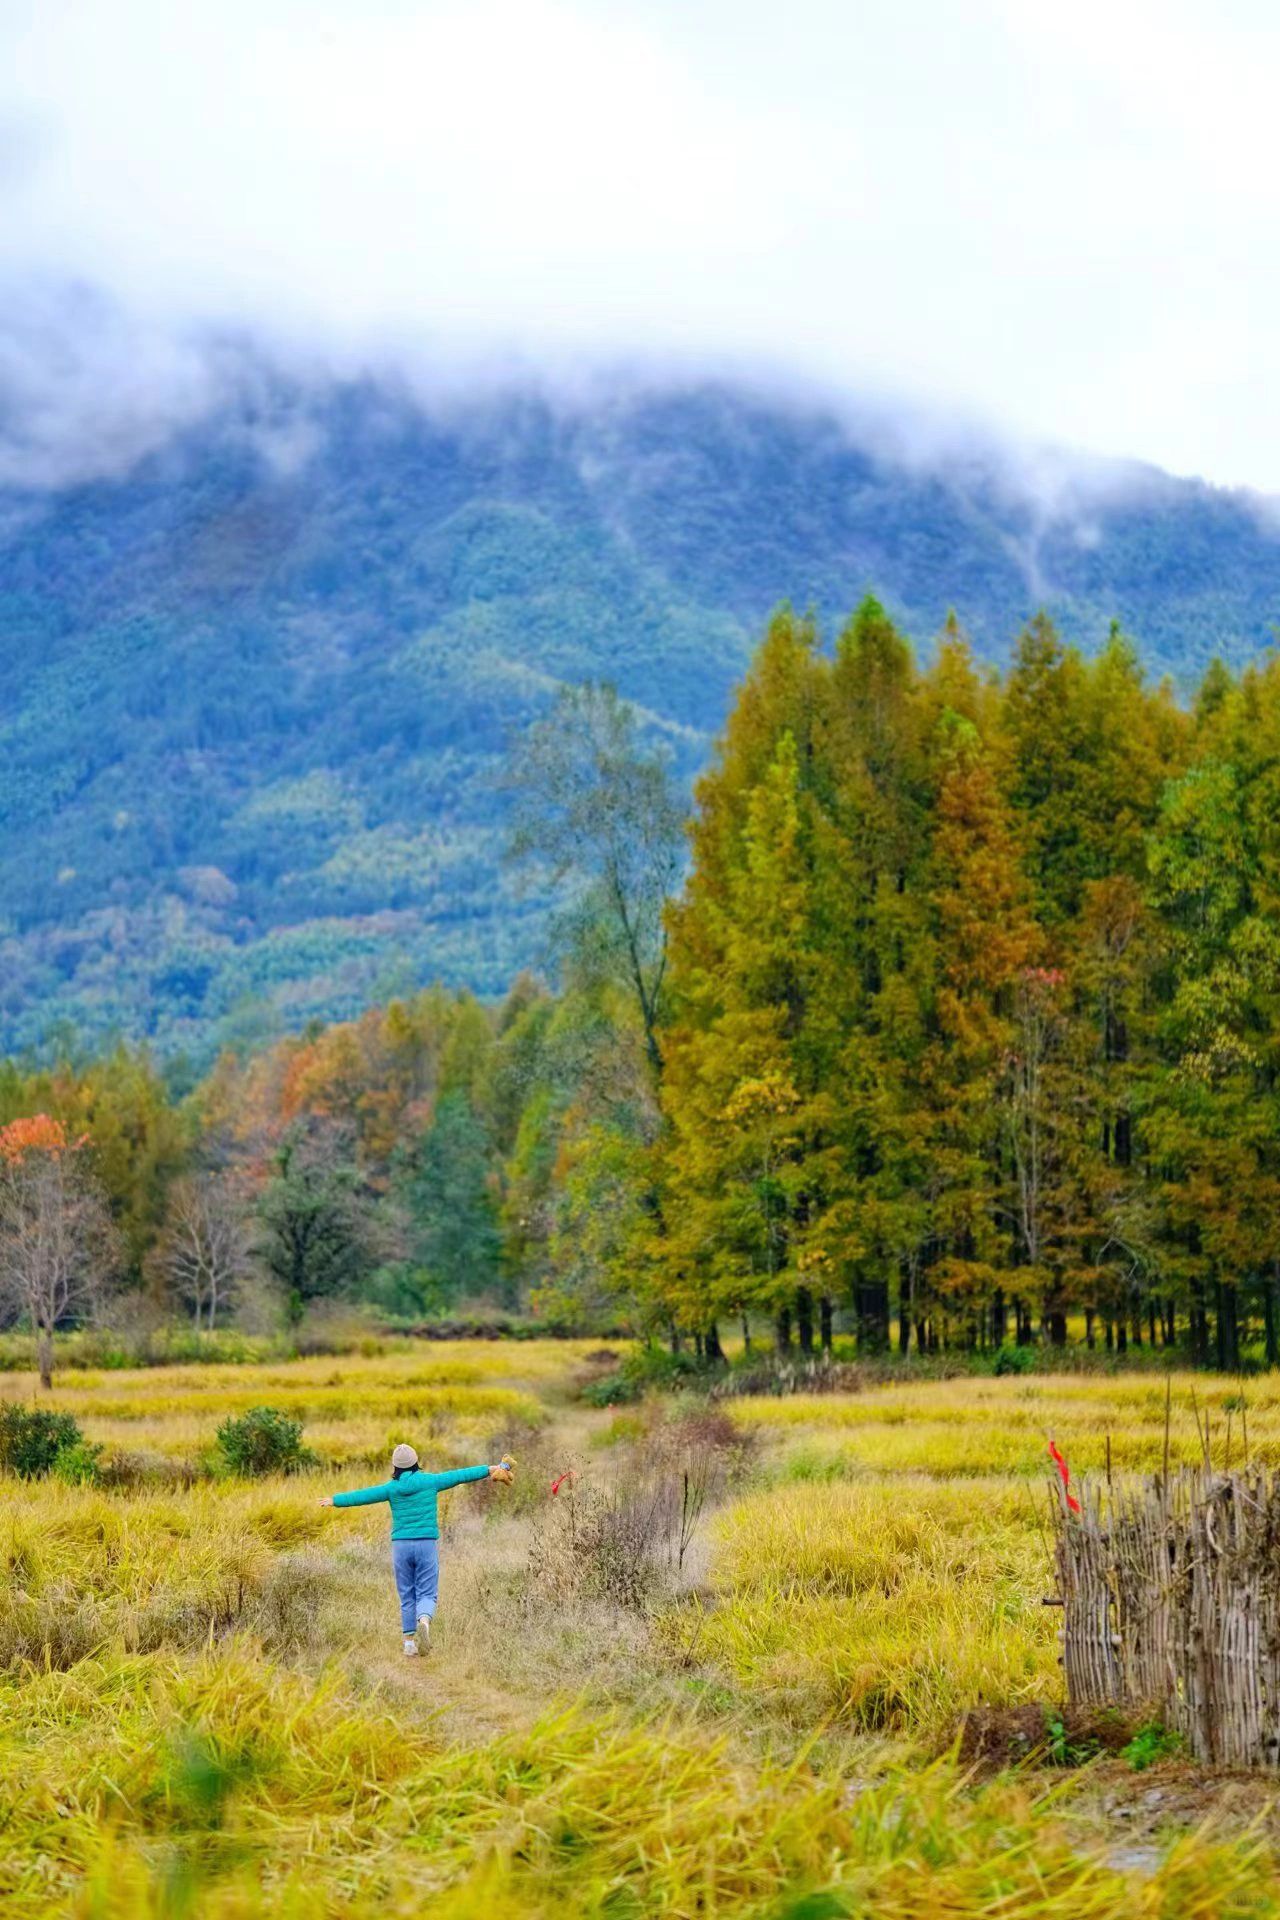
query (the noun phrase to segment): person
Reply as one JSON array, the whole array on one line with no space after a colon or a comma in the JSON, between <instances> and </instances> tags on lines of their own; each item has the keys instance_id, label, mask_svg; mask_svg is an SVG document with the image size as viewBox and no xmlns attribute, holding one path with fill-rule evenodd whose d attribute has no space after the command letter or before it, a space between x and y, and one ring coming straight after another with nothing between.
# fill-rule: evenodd
<instances>
[{"instance_id":1,"label":"person","mask_svg":"<svg viewBox=\"0 0 1280 1920\"><path fill-rule=\"evenodd\" d=\"M400 1603L405 1656L412 1657L419 1653L419 1641L426 1647L437 1606L439 1575L438 1494L459 1484L487 1479L510 1483L513 1477L509 1459L495 1466L477 1465L439 1473L422 1472L415 1448L403 1443L393 1449L390 1480L369 1487L322 1497L321 1506L343 1508L389 1503L391 1511L391 1543L393 1570Z\"/></svg>"}]
</instances>

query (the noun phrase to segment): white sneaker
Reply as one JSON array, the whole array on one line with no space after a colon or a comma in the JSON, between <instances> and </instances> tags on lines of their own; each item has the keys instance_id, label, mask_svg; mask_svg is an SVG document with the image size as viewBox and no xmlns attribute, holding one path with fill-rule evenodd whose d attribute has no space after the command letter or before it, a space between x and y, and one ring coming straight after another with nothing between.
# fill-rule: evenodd
<instances>
[{"instance_id":1,"label":"white sneaker","mask_svg":"<svg viewBox=\"0 0 1280 1920\"><path fill-rule=\"evenodd\" d=\"M418 1633L424 1646L429 1640L431 1631L431 1619L426 1616L420 1616L418 1620Z\"/></svg>"},{"instance_id":2,"label":"white sneaker","mask_svg":"<svg viewBox=\"0 0 1280 1920\"><path fill-rule=\"evenodd\" d=\"M418 1653L418 1648L416 1639L407 1636L404 1642L404 1646L403 1650L406 1657L416 1657Z\"/></svg>"}]
</instances>

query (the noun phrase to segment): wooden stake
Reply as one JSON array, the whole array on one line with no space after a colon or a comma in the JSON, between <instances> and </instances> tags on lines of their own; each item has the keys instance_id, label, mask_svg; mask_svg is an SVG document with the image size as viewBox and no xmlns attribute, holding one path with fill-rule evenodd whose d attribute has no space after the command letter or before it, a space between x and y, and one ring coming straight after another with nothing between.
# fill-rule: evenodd
<instances>
[{"instance_id":1,"label":"wooden stake","mask_svg":"<svg viewBox=\"0 0 1280 1920\"><path fill-rule=\"evenodd\" d=\"M1166 1383L1166 1399L1163 1456L1163 1485L1165 1502L1167 1507L1169 1490L1170 1450L1171 1407L1171 1374L1167 1374Z\"/></svg>"}]
</instances>

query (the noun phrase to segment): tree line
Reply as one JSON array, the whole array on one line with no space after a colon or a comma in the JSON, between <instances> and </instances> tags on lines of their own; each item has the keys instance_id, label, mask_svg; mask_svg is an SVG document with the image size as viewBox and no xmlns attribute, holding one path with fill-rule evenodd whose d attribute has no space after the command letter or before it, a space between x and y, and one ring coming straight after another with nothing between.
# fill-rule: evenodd
<instances>
[{"instance_id":1,"label":"tree line","mask_svg":"<svg viewBox=\"0 0 1280 1920\"><path fill-rule=\"evenodd\" d=\"M559 1284L609 1275L637 1312L689 1333L714 1355L726 1315L770 1314L779 1348L830 1343L834 1309L851 1308L864 1350L1065 1342L1075 1322L1091 1346L1185 1345L1197 1360L1234 1368L1251 1342L1277 1360L1280 1192L1280 660L1271 654L1236 678L1214 663L1188 704L1146 681L1135 648L1116 628L1093 660L1063 645L1045 617L1030 623L1004 675L978 664L953 619L924 668L878 603L866 600L827 652L812 622L784 610L772 623L695 795L687 878L648 945L659 1010L637 990L633 1018L657 1056L651 1102L637 1101L630 1123L581 1125L567 1137L561 1214L575 1225Z\"/></svg>"},{"instance_id":2,"label":"tree line","mask_svg":"<svg viewBox=\"0 0 1280 1920\"><path fill-rule=\"evenodd\" d=\"M1064 1342L1077 1324L1092 1346L1183 1345L1195 1359L1234 1368L1249 1347L1279 1357L1277 1036L1280 1032L1280 661L1270 655L1236 677L1214 664L1188 702L1146 681L1134 647L1116 630L1093 660L1065 647L1043 617L1026 629L1004 674L977 663L953 620L923 666L878 603L868 599L828 649L811 621L784 610L773 619L690 805L675 785L661 731L600 686L570 688L516 746L508 772L512 861L557 889L556 990L523 975L496 1006L435 988L255 1050L228 1051L195 1092L174 1101L156 1064L127 1048L88 1063L0 1068L0 1313L43 1336L113 1299L116 1312L185 1313L201 1329L256 1312L297 1320L321 1299L357 1299L403 1321L487 1299L572 1327L625 1322L718 1355L726 1320L769 1321L778 1347L829 1345L842 1311L865 1352Z\"/></svg>"}]
</instances>

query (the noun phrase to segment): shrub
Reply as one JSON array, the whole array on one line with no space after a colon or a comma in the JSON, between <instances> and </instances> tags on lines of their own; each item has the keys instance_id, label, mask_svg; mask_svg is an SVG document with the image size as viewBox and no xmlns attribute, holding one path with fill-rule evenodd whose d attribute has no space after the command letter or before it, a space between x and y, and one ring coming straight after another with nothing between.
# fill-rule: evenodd
<instances>
[{"instance_id":1,"label":"shrub","mask_svg":"<svg viewBox=\"0 0 1280 1920\"><path fill-rule=\"evenodd\" d=\"M712 1369L692 1355L682 1352L673 1354L660 1346L637 1347L627 1355L618 1371L590 1381L581 1388L581 1397L588 1404L600 1408L633 1403L650 1391L669 1391L710 1376Z\"/></svg>"},{"instance_id":2,"label":"shrub","mask_svg":"<svg viewBox=\"0 0 1280 1920\"><path fill-rule=\"evenodd\" d=\"M229 1417L217 1430L217 1446L225 1471L244 1477L256 1477L297 1472L316 1463L316 1456L301 1444L302 1424L274 1407L260 1406L248 1410L242 1415Z\"/></svg>"},{"instance_id":3,"label":"shrub","mask_svg":"<svg viewBox=\"0 0 1280 1920\"><path fill-rule=\"evenodd\" d=\"M999 1349L994 1359L993 1371L996 1376L1021 1375L1032 1372L1036 1365L1035 1351L1031 1346L1004 1344Z\"/></svg>"},{"instance_id":4,"label":"shrub","mask_svg":"<svg viewBox=\"0 0 1280 1920\"><path fill-rule=\"evenodd\" d=\"M102 1449L100 1445L78 1440L74 1444L61 1447L53 1460L51 1471L54 1477L67 1485L100 1485L102 1476L99 1462Z\"/></svg>"},{"instance_id":5,"label":"shrub","mask_svg":"<svg viewBox=\"0 0 1280 1920\"><path fill-rule=\"evenodd\" d=\"M80 1448L83 1444L81 1432L75 1419L69 1413L53 1413L43 1409L27 1409L17 1403L0 1403L0 1466L26 1479L40 1477L50 1472L63 1449Z\"/></svg>"}]
</instances>

